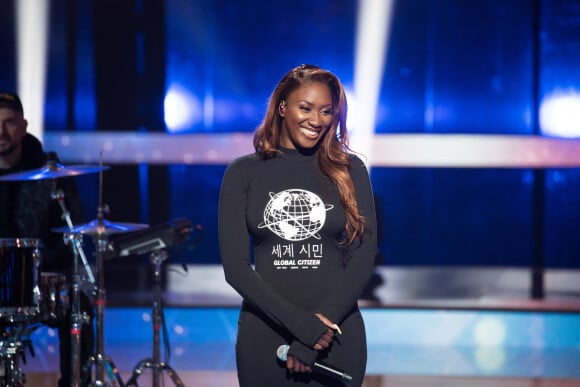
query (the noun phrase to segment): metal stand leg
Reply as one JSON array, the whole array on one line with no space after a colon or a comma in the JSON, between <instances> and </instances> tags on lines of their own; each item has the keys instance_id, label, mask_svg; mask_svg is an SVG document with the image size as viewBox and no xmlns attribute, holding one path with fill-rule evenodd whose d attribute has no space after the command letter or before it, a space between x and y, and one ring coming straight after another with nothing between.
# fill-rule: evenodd
<instances>
[{"instance_id":1,"label":"metal stand leg","mask_svg":"<svg viewBox=\"0 0 580 387\"><path fill-rule=\"evenodd\" d=\"M73 249L74 254L73 267L72 296L71 326L70 330L71 340L71 382L74 387L80 387L81 371L81 331L83 323L88 322L81 312L80 305L80 278L78 264L78 258L77 249ZM74 238L72 234L70 238Z\"/></svg>"},{"instance_id":2,"label":"metal stand leg","mask_svg":"<svg viewBox=\"0 0 580 387\"><path fill-rule=\"evenodd\" d=\"M4 342L4 336L0 342L0 385L5 386L24 386L25 382L25 376L19 366L19 360L22 355L23 349L20 341L18 337L9 337L8 334Z\"/></svg>"},{"instance_id":3,"label":"metal stand leg","mask_svg":"<svg viewBox=\"0 0 580 387\"><path fill-rule=\"evenodd\" d=\"M112 359L104 354L104 312L106 304L106 294L104 286L104 266L103 262L107 241L101 235L97 235L95 241L97 248L96 260L97 264L97 275L96 306L96 353L91 356L86 367L90 369L94 364L96 368L96 378L92 385L96 386L101 386L103 385L124 387L124 384L120 374ZM110 384L103 384L105 380L105 372Z\"/></svg>"},{"instance_id":4,"label":"metal stand leg","mask_svg":"<svg viewBox=\"0 0 580 387\"><path fill-rule=\"evenodd\" d=\"M53 187L52 198L56 199L61 208L65 220L72 233L65 233L64 238L65 244L71 243L73 253L74 257L73 262L72 300L71 321L71 328L70 332L71 338L71 383L73 387L79 387L81 382L81 330L83 324L87 324L90 320L87 316L82 313L80 307L80 288L81 280L79 262L80 257L85 268L85 272L91 284L94 284L94 278L91 270L83 250L81 240L82 236L73 234L72 231L74 228L70 215L65 205L64 194L61 190L56 190L56 184L53 179Z\"/></svg>"},{"instance_id":5,"label":"metal stand leg","mask_svg":"<svg viewBox=\"0 0 580 387\"><path fill-rule=\"evenodd\" d=\"M137 380L142 373L144 369L148 368L152 370L153 387L160 387L160 378L163 371L166 371L169 376L172 380L175 386L182 387L183 383L175 371L167 364L160 361L160 328L164 322L163 321L161 283L161 266L164 260L168 258L167 250L157 250L152 252L150 260L153 268L153 304L152 313L153 335L153 354L151 358L146 358L140 361L135 367L133 371L132 376L125 386L138 386Z\"/></svg>"},{"instance_id":6,"label":"metal stand leg","mask_svg":"<svg viewBox=\"0 0 580 387\"><path fill-rule=\"evenodd\" d=\"M0 386L17 387L25 386L26 381L26 377L20 366L21 358L25 364L26 362L25 352L27 347L34 358L34 352L30 338L30 333L38 326L25 323L21 324L17 323L11 326L0 327Z\"/></svg>"}]
</instances>

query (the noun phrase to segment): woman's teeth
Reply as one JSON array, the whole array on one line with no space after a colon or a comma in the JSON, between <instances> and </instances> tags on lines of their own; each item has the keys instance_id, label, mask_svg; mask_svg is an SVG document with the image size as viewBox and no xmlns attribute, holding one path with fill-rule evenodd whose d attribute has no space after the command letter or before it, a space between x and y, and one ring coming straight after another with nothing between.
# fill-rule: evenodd
<instances>
[{"instance_id":1,"label":"woman's teeth","mask_svg":"<svg viewBox=\"0 0 580 387\"><path fill-rule=\"evenodd\" d=\"M310 137L316 137L318 136L318 132L302 127L300 128L303 133Z\"/></svg>"}]
</instances>

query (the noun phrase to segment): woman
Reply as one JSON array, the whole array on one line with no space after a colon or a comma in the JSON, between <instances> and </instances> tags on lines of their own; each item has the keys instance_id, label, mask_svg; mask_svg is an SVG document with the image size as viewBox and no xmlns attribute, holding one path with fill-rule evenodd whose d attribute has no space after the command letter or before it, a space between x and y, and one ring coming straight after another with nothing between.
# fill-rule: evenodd
<instances>
[{"instance_id":1,"label":"woman","mask_svg":"<svg viewBox=\"0 0 580 387\"><path fill-rule=\"evenodd\" d=\"M376 248L376 222L372 192L368 173L361 159L347 152L346 97L340 81L332 73L311 65L303 65L293 69L282 78L271 96L265 118L254 134L255 153L235 159L226 169L220 193L219 218L220 249L226 280L244 298L239 319L236 355L239 382L242 387L272 387L300 385L323 386L342 386L343 382L313 368L314 362L324 363L348 373L353 379L349 385L362 385L366 363L366 340L363 320L356 303L372 273ZM285 362L275 356L282 345L290 345Z\"/></svg>"}]
</instances>

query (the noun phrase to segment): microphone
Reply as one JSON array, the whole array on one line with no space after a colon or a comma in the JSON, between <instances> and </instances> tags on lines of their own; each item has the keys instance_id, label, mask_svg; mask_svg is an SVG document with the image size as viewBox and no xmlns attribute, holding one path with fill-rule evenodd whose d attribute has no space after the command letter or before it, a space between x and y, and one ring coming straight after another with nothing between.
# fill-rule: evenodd
<instances>
[{"instance_id":1,"label":"microphone","mask_svg":"<svg viewBox=\"0 0 580 387\"><path fill-rule=\"evenodd\" d=\"M313 365L313 369L321 372L327 375L338 379L342 381L348 382L352 381L352 377L343 371L332 367L326 364L322 363L315 362ZM287 359L287 354L291 346L285 344L280 346L279 346L276 353L279 360L285 362Z\"/></svg>"}]
</instances>

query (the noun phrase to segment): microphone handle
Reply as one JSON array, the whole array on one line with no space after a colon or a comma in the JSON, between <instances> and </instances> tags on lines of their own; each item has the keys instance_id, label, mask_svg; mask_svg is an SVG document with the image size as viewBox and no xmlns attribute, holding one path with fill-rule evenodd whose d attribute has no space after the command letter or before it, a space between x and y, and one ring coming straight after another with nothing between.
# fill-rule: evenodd
<instances>
[{"instance_id":1,"label":"microphone handle","mask_svg":"<svg viewBox=\"0 0 580 387\"><path fill-rule=\"evenodd\" d=\"M327 374L330 376L336 377L344 381L351 382L353 377L339 369L332 368L323 363L314 362L313 366L314 368Z\"/></svg>"},{"instance_id":2,"label":"microphone handle","mask_svg":"<svg viewBox=\"0 0 580 387\"><path fill-rule=\"evenodd\" d=\"M321 372L327 375L332 377L337 378L343 381L348 382L352 381L352 376L351 376L343 371L332 367L323 363L314 362L313 369ZM279 346L276 353L279 360L286 362L287 358L287 354L290 348L290 346L286 344Z\"/></svg>"}]
</instances>

